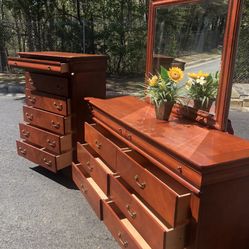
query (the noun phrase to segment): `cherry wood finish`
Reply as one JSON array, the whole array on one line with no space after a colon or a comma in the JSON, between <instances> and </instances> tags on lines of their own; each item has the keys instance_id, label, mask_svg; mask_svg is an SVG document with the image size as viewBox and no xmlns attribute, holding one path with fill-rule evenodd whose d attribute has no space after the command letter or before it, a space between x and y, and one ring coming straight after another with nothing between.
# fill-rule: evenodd
<instances>
[{"instance_id":1,"label":"cherry wood finish","mask_svg":"<svg viewBox=\"0 0 249 249\"><path fill-rule=\"evenodd\" d=\"M162 249L182 249L185 244L185 226L182 226L177 229L173 229L170 227L168 227L159 220L146 206L140 200L132 191L129 187L120 181L120 177L110 177L110 197L115 203L131 223L143 237L148 244L153 248Z\"/></svg>"},{"instance_id":2,"label":"cherry wood finish","mask_svg":"<svg viewBox=\"0 0 249 249\"><path fill-rule=\"evenodd\" d=\"M73 163L72 166L72 177L77 186L88 201L99 218L100 219L104 218L103 217L102 210L102 201L108 199L102 191L94 181L87 173L79 169L80 165L77 165Z\"/></svg>"},{"instance_id":3,"label":"cherry wood finish","mask_svg":"<svg viewBox=\"0 0 249 249\"><path fill-rule=\"evenodd\" d=\"M43 147L47 150L53 152L57 154L62 154L63 152L70 151L72 147L72 138L71 134L64 136L57 135L53 133L43 130L27 124L20 123L19 125L20 137L25 140L25 141L35 145Z\"/></svg>"},{"instance_id":4,"label":"cherry wood finish","mask_svg":"<svg viewBox=\"0 0 249 249\"><path fill-rule=\"evenodd\" d=\"M127 149L117 148L115 173L119 178L110 177L110 198L114 203L104 204L104 221L105 221L105 204L109 210L114 215L107 215L109 221L105 224L110 227L114 237L119 241L119 238L113 229L112 224L118 227L117 220L128 219L152 248L156 248L153 243L154 235L149 236L146 224L152 217L159 220L157 225L161 223L174 233L181 231L186 245L179 248L194 249L247 249L249 242L249 215L246 208L249 203L247 192L249 181L249 142L235 136L172 116L169 122L156 120L153 106L134 97L127 96L104 100L92 98L88 98L93 116L92 120L98 123L90 128L99 127L98 131L107 139L112 136L126 144ZM176 204L176 193L186 194L187 198L183 206ZM182 216L182 222L174 223L178 216L173 213L188 214ZM191 172L187 177L183 173L182 164ZM172 248L180 241L176 237L168 247ZM146 219L141 219L136 223L142 212L146 212ZM122 214L114 216L117 205ZM98 153L96 146L89 146ZM196 182L196 175L199 175L200 181ZM158 236L157 240L160 246L162 242ZM123 234L125 241L129 239ZM183 226L185 230L179 230ZM180 169L174 170L175 166ZM162 217L164 211L166 216ZM151 217L148 213L152 213Z\"/></svg>"},{"instance_id":5,"label":"cherry wood finish","mask_svg":"<svg viewBox=\"0 0 249 249\"><path fill-rule=\"evenodd\" d=\"M66 167L71 164L72 158L72 152L70 151L63 154L57 155L51 154L51 153L44 150L44 148L39 148L35 146L33 146L25 142L20 141L16 141L17 145L17 150L19 155L29 160L46 168L55 173L59 170L60 170Z\"/></svg>"},{"instance_id":6,"label":"cherry wood finish","mask_svg":"<svg viewBox=\"0 0 249 249\"><path fill-rule=\"evenodd\" d=\"M77 143L77 159L80 163L82 168L92 177L94 181L96 181L105 194L108 195L109 193L109 177L114 174L108 167L98 156L98 154L89 146L90 145Z\"/></svg>"},{"instance_id":7,"label":"cherry wood finish","mask_svg":"<svg viewBox=\"0 0 249 249\"><path fill-rule=\"evenodd\" d=\"M19 54L19 58L9 58L9 65L25 69L26 93L26 104L28 105L23 107L24 120L27 124L20 124L20 134L24 142L37 147L36 159L32 157L31 160L36 163L39 163L39 152L44 149L51 152L56 157L61 154L69 153L73 153L73 158L76 159L76 145L77 141L83 142L84 134L83 125L85 121L89 119L89 114L86 102L83 100L85 96L93 96L105 98L105 83L106 57L101 55L91 55L71 53L51 52L24 52ZM70 161L67 166L71 165Z\"/></svg>"},{"instance_id":8,"label":"cherry wood finish","mask_svg":"<svg viewBox=\"0 0 249 249\"><path fill-rule=\"evenodd\" d=\"M228 13L226 28L224 38L224 43L222 55L221 76L219 86L218 96L216 101L216 105L215 116L211 117L208 117L208 124L214 127L219 130L227 131L228 127L228 117L232 85L233 72L235 63L239 31L243 0L229 0ZM152 72L154 43L155 29L156 9L161 6L186 4L195 3L199 3L204 2L201 0L150 0L149 13L148 27L147 48L146 73L148 77ZM203 120L203 114L198 115L201 120ZM213 122L209 121L213 118Z\"/></svg>"}]
</instances>

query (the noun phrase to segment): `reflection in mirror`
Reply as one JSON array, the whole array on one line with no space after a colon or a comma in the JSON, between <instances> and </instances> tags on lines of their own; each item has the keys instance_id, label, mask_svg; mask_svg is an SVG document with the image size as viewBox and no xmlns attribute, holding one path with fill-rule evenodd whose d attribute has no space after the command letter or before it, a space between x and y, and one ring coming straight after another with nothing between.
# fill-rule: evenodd
<instances>
[{"instance_id":1,"label":"reflection in mirror","mask_svg":"<svg viewBox=\"0 0 249 249\"><path fill-rule=\"evenodd\" d=\"M198 109L209 110L212 103L213 104L210 112L214 113L214 102L217 95L219 76L218 72L221 70L221 62L224 37L228 8L228 0L217 0L213 1L206 1L199 3L171 5L157 7L156 11L155 30L153 57L152 74L159 72L161 65L168 70L173 67L177 67L184 71L184 77L180 84L186 84L186 94L193 100L191 105Z\"/></svg>"}]
</instances>

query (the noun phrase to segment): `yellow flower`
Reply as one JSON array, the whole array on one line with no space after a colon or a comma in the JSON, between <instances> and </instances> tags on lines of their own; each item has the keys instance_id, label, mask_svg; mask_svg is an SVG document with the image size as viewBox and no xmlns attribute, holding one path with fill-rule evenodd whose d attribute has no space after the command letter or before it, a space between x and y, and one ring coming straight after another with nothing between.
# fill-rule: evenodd
<instances>
[{"instance_id":1,"label":"yellow flower","mask_svg":"<svg viewBox=\"0 0 249 249\"><path fill-rule=\"evenodd\" d=\"M176 67L173 67L169 69L168 74L171 80L172 80L177 83L182 80L184 76L183 72L180 68Z\"/></svg>"},{"instance_id":2,"label":"yellow flower","mask_svg":"<svg viewBox=\"0 0 249 249\"><path fill-rule=\"evenodd\" d=\"M151 79L148 80L148 82L151 87L155 87L157 84L158 80L158 76L154 75Z\"/></svg>"},{"instance_id":3,"label":"yellow flower","mask_svg":"<svg viewBox=\"0 0 249 249\"><path fill-rule=\"evenodd\" d=\"M193 79L199 79L203 77L206 78L210 75L208 73L204 73L201 69L197 74L195 73L189 73L188 76Z\"/></svg>"}]
</instances>

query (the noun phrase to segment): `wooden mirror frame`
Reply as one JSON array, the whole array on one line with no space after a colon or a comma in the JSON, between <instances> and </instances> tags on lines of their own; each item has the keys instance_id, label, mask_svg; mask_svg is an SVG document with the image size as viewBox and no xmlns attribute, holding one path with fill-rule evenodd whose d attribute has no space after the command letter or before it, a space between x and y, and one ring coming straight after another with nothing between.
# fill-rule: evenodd
<instances>
[{"instance_id":1,"label":"wooden mirror frame","mask_svg":"<svg viewBox=\"0 0 249 249\"><path fill-rule=\"evenodd\" d=\"M228 127L227 125L232 87L232 83L237 49L238 41L239 29L242 11L243 0L229 0L228 7L228 12L226 25L224 37L224 43L222 57L219 86L217 98L216 100L215 115L210 118L213 119L206 122L211 126L219 130L226 131ZM174 5L196 3L200 3L205 0L150 0L149 8L148 31L147 47L146 70L146 77L152 71L155 29L156 9L161 6ZM208 116L207 112L205 116Z\"/></svg>"}]
</instances>

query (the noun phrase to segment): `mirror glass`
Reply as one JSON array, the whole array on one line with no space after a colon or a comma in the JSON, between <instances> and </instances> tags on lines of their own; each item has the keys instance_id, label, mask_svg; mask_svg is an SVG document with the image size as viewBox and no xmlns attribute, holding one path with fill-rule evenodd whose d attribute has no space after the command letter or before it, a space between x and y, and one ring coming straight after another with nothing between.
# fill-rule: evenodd
<instances>
[{"instance_id":1,"label":"mirror glass","mask_svg":"<svg viewBox=\"0 0 249 249\"><path fill-rule=\"evenodd\" d=\"M195 103L193 96L209 95L209 108L204 108L211 113L215 112L215 99L217 95L218 85L220 76L222 52L223 47L229 0L215 0L211 1L207 0L199 3L193 3L173 5L167 5L156 7L155 29L152 72L149 74L155 74L160 71L161 65L168 70L173 67L182 69L184 75L182 79L179 83L185 86L187 98L192 100L187 104L195 106L201 99ZM197 80L203 86L211 73L214 85L211 93L200 93L195 92L189 97L190 89ZM202 98L202 104L208 105ZM192 89L192 91L198 91L198 89Z\"/></svg>"}]
</instances>

